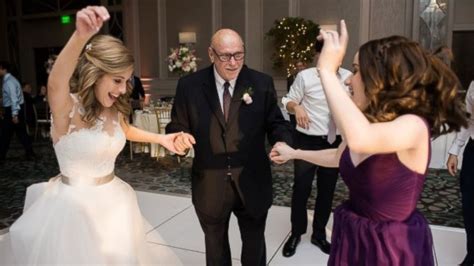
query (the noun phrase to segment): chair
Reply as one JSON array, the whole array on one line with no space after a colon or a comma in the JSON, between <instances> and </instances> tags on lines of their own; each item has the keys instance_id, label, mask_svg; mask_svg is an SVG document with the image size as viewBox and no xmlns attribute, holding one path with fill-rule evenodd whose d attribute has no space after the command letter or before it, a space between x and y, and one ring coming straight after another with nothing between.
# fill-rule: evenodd
<instances>
[{"instance_id":1,"label":"chair","mask_svg":"<svg viewBox=\"0 0 474 266\"><path fill-rule=\"evenodd\" d=\"M154 110L156 115L157 121L158 132L157 133L161 134L165 134L165 130L166 126L171 120L171 108L169 107L156 107ZM157 160L158 160L160 153L161 149L165 149L160 146L157 150ZM166 152L165 150L163 151Z\"/></svg>"},{"instance_id":2,"label":"chair","mask_svg":"<svg viewBox=\"0 0 474 266\"><path fill-rule=\"evenodd\" d=\"M33 104L33 112L35 119L35 130L34 137L35 141L37 140L37 136L39 127L42 125L46 125L47 128L49 128L51 124L51 121L49 111L49 105L47 102L43 102L38 104L38 106L41 105L39 109L38 110L37 104Z\"/></svg>"},{"instance_id":3,"label":"chair","mask_svg":"<svg viewBox=\"0 0 474 266\"><path fill-rule=\"evenodd\" d=\"M171 120L171 111L172 107L170 104L169 106L163 107L156 107L155 110L156 115L157 119L157 124L159 129L159 133L161 134L165 134L165 130L166 126ZM184 170L182 165L181 156L177 154L173 155L177 158L177 160L180 170L181 177L184 178ZM157 159L157 161L160 153L160 150L165 148L161 147L158 150ZM166 150L163 151L166 152Z\"/></svg>"}]
</instances>

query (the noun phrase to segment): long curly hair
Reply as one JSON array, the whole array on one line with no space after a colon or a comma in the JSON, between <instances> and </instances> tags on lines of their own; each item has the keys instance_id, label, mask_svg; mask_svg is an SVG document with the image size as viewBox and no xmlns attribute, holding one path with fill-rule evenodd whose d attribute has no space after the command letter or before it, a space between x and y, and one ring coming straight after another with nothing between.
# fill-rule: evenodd
<instances>
[{"instance_id":1,"label":"long curly hair","mask_svg":"<svg viewBox=\"0 0 474 266\"><path fill-rule=\"evenodd\" d=\"M361 46L359 53L359 61L361 77L365 85L365 92L369 103L364 112L371 122L382 122L391 121L404 114L414 114L424 118L429 122L431 134L435 137L453 131L459 131L461 127L467 127L467 118L464 104L458 94L461 87L459 80L452 70L438 58L430 54L417 43L399 35L370 41Z\"/></svg>"},{"instance_id":2,"label":"long curly hair","mask_svg":"<svg viewBox=\"0 0 474 266\"><path fill-rule=\"evenodd\" d=\"M82 52L78 60L78 64L70 81L71 92L78 94L79 100L84 108L85 113L82 118L87 124L91 124L96 121L99 117L103 107L97 99L95 95L94 89L96 82L106 74L116 74L127 70L133 68L134 60L133 56L129 49L125 47L121 40L108 35L96 35L91 39ZM131 107L129 101L132 89L131 84L127 81L127 86L126 93L119 97L112 107L124 115L122 117L128 117L131 111Z\"/></svg>"}]
</instances>

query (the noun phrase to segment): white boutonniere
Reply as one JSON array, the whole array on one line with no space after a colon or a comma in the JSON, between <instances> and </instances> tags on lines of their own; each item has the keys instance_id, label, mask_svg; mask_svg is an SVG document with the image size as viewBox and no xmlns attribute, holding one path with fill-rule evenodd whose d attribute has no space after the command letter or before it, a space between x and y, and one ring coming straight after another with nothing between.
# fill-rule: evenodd
<instances>
[{"instance_id":1,"label":"white boutonniere","mask_svg":"<svg viewBox=\"0 0 474 266\"><path fill-rule=\"evenodd\" d=\"M253 95L253 91L251 87L249 87L249 88L245 90L243 94L241 99L248 105L252 103L253 101L252 97L251 96Z\"/></svg>"}]
</instances>

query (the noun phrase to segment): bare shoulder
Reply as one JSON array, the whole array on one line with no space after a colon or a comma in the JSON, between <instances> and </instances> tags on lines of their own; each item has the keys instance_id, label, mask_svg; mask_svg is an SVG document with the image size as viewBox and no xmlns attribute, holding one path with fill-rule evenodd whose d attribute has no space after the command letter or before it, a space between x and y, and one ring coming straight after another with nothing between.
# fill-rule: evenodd
<instances>
[{"instance_id":1,"label":"bare shoulder","mask_svg":"<svg viewBox=\"0 0 474 266\"><path fill-rule=\"evenodd\" d=\"M411 130L415 130L419 132L419 133L424 132L428 132L428 129L429 130L427 121L423 118L417 115L413 114L406 114L400 116L393 121L394 123L398 124L403 127L401 129L409 127Z\"/></svg>"}]
</instances>

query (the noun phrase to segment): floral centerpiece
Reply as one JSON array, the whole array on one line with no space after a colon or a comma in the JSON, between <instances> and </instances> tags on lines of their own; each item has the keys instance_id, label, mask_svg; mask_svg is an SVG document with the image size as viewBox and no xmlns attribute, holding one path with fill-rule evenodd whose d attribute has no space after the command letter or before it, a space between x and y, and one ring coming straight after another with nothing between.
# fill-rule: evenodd
<instances>
[{"instance_id":1,"label":"floral centerpiece","mask_svg":"<svg viewBox=\"0 0 474 266\"><path fill-rule=\"evenodd\" d=\"M168 63L168 67L169 71L173 73L177 73L181 76L188 73L192 72L196 72L197 68L197 61L200 59L195 56L195 50L189 48L185 46L181 46L178 48L171 48L170 50L171 52L167 59Z\"/></svg>"}]
</instances>

